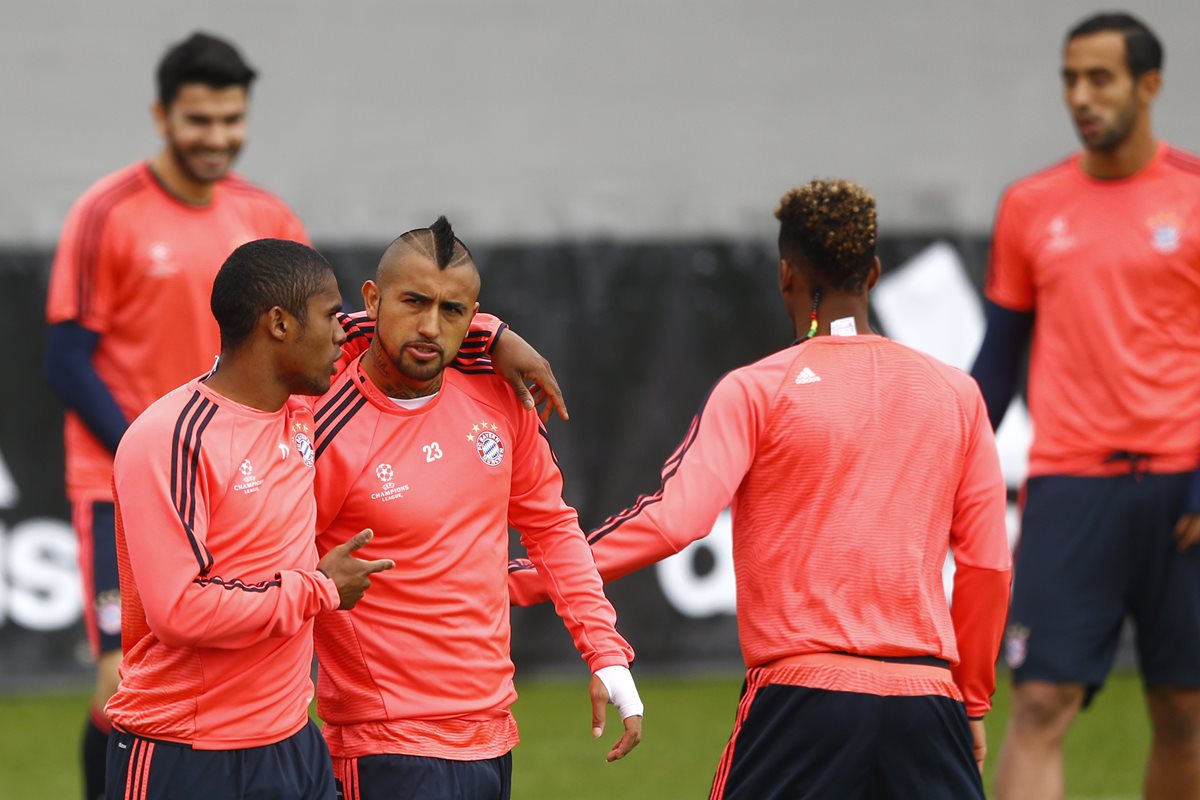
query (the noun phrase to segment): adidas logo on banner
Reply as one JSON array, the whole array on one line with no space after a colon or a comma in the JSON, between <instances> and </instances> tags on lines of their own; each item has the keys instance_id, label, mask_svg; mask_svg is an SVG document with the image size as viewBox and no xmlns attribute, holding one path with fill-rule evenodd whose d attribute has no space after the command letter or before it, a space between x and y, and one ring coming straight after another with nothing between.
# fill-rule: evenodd
<instances>
[{"instance_id":1,"label":"adidas logo on banner","mask_svg":"<svg viewBox=\"0 0 1200 800\"><path fill-rule=\"evenodd\" d=\"M821 377L816 374L809 367L804 367L795 379L795 384L808 384L821 381Z\"/></svg>"}]
</instances>

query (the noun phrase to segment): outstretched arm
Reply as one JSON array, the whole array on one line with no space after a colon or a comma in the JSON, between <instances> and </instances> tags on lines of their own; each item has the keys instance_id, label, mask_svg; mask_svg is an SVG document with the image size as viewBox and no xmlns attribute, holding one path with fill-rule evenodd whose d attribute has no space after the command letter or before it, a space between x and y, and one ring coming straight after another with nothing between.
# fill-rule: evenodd
<instances>
[{"instance_id":1,"label":"outstretched arm","mask_svg":"<svg viewBox=\"0 0 1200 800\"><path fill-rule=\"evenodd\" d=\"M611 517L586 535L598 570L606 583L674 554L709 533L720 512L728 506L752 462L758 437L760 401L733 373L718 383L690 426L684 440L663 467L661 487L655 494L640 496L631 507ZM517 559L509 564L509 590L513 604L532 605L548 599L545 578L529 560Z\"/></svg>"}]
</instances>

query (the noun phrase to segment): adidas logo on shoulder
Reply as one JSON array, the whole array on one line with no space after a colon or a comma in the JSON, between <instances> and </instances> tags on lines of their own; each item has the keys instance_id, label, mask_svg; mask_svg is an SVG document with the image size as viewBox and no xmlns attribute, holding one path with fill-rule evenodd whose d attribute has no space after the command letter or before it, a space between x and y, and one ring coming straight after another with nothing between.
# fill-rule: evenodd
<instances>
[{"instance_id":1,"label":"adidas logo on shoulder","mask_svg":"<svg viewBox=\"0 0 1200 800\"><path fill-rule=\"evenodd\" d=\"M815 373L808 367L804 367L796 377L795 380L795 384L808 384L822 381L821 377Z\"/></svg>"}]
</instances>

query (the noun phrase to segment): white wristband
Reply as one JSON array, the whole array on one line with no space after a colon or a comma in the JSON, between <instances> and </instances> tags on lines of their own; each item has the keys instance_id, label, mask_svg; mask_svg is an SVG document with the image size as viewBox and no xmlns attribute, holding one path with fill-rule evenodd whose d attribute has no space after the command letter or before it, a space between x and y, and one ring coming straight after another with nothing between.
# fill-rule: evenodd
<instances>
[{"instance_id":1,"label":"white wristband","mask_svg":"<svg viewBox=\"0 0 1200 800\"><path fill-rule=\"evenodd\" d=\"M600 668L594 673L602 682L609 694L610 703L618 709L622 719L632 716L641 716L644 712L644 707L630 671L627 667L616 665Z\"/></svg>"}]
</instances>

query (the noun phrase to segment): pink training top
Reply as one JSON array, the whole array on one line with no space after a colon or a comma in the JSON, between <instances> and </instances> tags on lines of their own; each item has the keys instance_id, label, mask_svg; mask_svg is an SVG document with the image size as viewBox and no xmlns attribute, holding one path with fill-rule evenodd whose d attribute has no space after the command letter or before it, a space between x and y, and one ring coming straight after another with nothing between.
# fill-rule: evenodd
<instances>
[{"instance_id":1,"label":"pink training top","mask_svg":"<svg viewBox=\"0 0 1200 800\"><path fill-rule=\"evenodd\" d=\"M314 688L310 679L313 617L340 604L335 584L316 570L313 422L308 405L292 401L278 412L263 412L235 403L195 379L154 403L132 424L118 448L114 470L122 616L123 657L120 686L107 705L106 714L119 727L142 736L185 743L199 749L238 749L275 743L297 732L305 723Z\"/></svg>"},{"instance_id":2,"label":"pink training top","mask_svg":"<svg viewBox=\"0 0 1200 800\"><path fill-rule=\"evenodd\" d=\"M376 537L360 552L363 559L394 558L396 569L373 576L372 588L353 611L321 615L317 621L318 709L333 756L353 758L373 753L396 753L464 760L490 758L508 752L519 740L509 708L515 699L506 572L509 524L522 532L524 543L550 580L549 593L589 668L628 664L633 652L620 634L574 510L562 502L562 478L536 414L521 407L512 389L485 364L446 370L441 391L421 409L406 410L381 393L355 362L315 406L319 549L323 552L363 528L372 527Z\"/></svg>"},{"instance_id":3,"label":"pink training top","mask_svg":"<svg viewBox=\"0 0 1200 800\"><path fill-rule=\"evenodd\" d=\"M926 656L949 661L969 714L979 716L990 707L996 660L1007 608L1010 562L1005 525L1006 493L982 396L969 376L912 349L877 336L821 336L731 372L716 385L679 448L665 464L660 492L643 498L587 535L602 576L607 582L666 557L709 533L720 511L732 503L739 639L748 668L803 654L848 653L869 656ZM810 685L816 688L884 694L957 694L950 681L852 676L842 670L818 670ZM510 590L516 603L529 604L545 597L539 572L519 562L510 568ZM953 611L947 607L941 570L949 548L957 562Z\"/></svg>"},{"instance_id":4,"label":"pink training top","mask_svg":"<svg viewBox=\"0 0 1200 800\"><path fill-rule=\"evenodd\" d=\"M210 368L220 350L219 331L209 309L213 280L232 249L259 237L308 241L300 222L281 200L234 174L214 184L212 202L202 206L188 205L160 186L147 164L141 161L98 180L77 202L66 219L51 273L46 317L50 325L70 320L101 335L93 360L95 369L130 422L156 399ZM73 502L109 497L112 480L112 455L73 413L67 413L65 427L67 491Z\"/></svg>"},{"instance_id":5,"label":"pink training top","mask_svg":"<svg viewBox=\"0 0 1200 800\"><path fill-rule=\"evenodd\" d=\"M1029 372L1029 405L1035 432L1030 454L1030 474L1100 475L1129 470L1129 463L1107 461L1117 451L1150 455L1150 471L1182 473L1200 465L1200 224L1200 160L1163 142L1152 162L1136 175L1124 180L1097 180L1083 173L1078 155L1014 184L1002 198L996 221L986 293L990 300L1010 310L1036 312Z\"/></svg>"}]
</instances>

